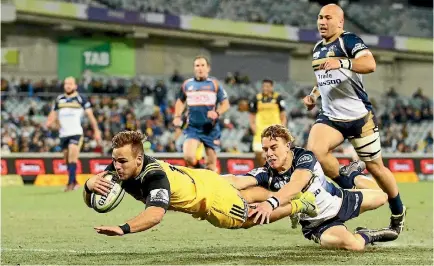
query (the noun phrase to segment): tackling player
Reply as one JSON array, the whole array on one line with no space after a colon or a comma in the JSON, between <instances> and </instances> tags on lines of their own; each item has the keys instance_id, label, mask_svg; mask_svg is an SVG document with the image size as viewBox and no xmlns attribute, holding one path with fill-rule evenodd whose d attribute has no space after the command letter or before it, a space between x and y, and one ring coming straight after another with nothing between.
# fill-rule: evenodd
<instances>
[{"instance_id":1,"label":"tackling player","mask_svg":"<svg viewBox=\"0 0 434 266\"><path fill-rule=\"evenodd\" d=\"M338 5L330 4L323 7L318 16L318 30L322 38L314 47L312 65L317 80L317 84L309 95L304 98L304 103L310 111L315 105L317 98L321 96L322 110L310 132L308 140L307 149L313 151L321 165L326 175L332 178L343 188L353 188L357 181L344 175L346 171L339 171L339 161L332 155L332 151L346 139L350 140L360 159L366 163L366 167L376 180L381 188L387 193L389 204L392 214L389 227L399 233L403 230L405 219L406 209L401 200L397 184L393 175L384 165L381 155L381 147L379 131L373 109L362 81L362 74L367 74L375 71L376 65L374 57L360 37L352 33L343 31L344 21L344 12Z\"/></svg>"},{"instance_id":2,"label":"tackling player","mask_svg":"<svg viewBox=\"0 0 434 266\"><path fill-rule=\"evenodd\" d=\"M81 119L84 112L87 115L94 132L94 137L97 142L101 142L101 133L98 127L97 122L92 111L90 102L82 96L78 94L75 78L71 77L67 77L64 81L64 94L58 96L55 101L54 106L48 117L46 125L49 129L58 118L60 125L60 131L59 129L61 147L64 155L64 159L67 164L68 174L68 183L65 191L69 191L75 189L78 185L76 180L77 160L78 162L79 153L83 140L83 129L81 125Z\"/></svg>"},{"instance_id":3,"label":"tackling player","mask_svg":"<svg viewBox=\"0 0 434 266\"><path fill-rule=\"evenodd\" d=\"M188 166L195 167L199 163L196 159L196 151L201 142L204 144L207 158L206 164L208 169L215 171L216 167L217 157L216 153L220 148L220 126L218 122L218 118L229 109L230 105L225 91L216 79L209 78L210 66L208 59L203 56L197 56L194 61L194 69L195 77L186 80L183 84L178 98L175 105L175 111L173 125L180 127L182 124L182 114L186 106L188 107L188 125L184 132L186 139L183 146L184 158Z\"/></svg>"},{"instance_id":4,"label":"tackling player","mask_svg":"<svg viewBox=\"0 0 434 266\"><path fill-rule=\"evenodd\" d=\"M113 163L107 167L106 171L115 171L119 177L122 187L137 200L146 204L146 209L136 217L129 220L123 226L106 226L94 227L98 233L108 235L122 235L144 231L158 224L168 209L190 214L194 217L206 220L217 227L234 229L239 228L247 228L255 225L252 220L247 218L249 208L246 202L239 194L238 190L223 178L213 171L202 169L195 169L184 167L176 167L148 156L144 155L142 142L144 137L141 133L132 131L124 131L115 135L112 140L113 153L112 153ZM316 208L313 193L305 193L298 199L293 199L291 203L276 209L271 216L272 221L279 219L296 212L303 212L312 216L316 215ZM90 207L90 197L92 191L103 195L108 193L112 185L103 177L104 172L89 179L84 186L84 196L86 204Z\"/></svg>"},{"instance_id":5,"label":"tackling player","mask_svg":"<svg viewBox=\"0 0 434 266\"><path fill-rule=\"evenodd\" d=\"M309 217L300 213L300 222L304 236L308 239L313 240L324 247L341 248L351 250L363 250L366 244L377 242L392 241L398 237L398 233L391 229L370 230L365 228L358 228L354 234L348 231L344 223L366 211L375 209L383 205L387 199L387 195L380 190L342 190L327 182L321 167L312 152L299 147L292 147L294 139L288 129L280 125L274 125L267 128L262 134L262 146L266 155L267 163L264 167L253 169L244 177L235 177L229 178L234 187L241 190L254 186L260 186L277 192L266 201L262 202L249 212L249 217L255 216L254 222L267 223L272 212L281 205L286 203L298 193L309 191L315 195L318 212L317 217ZM357 170L355 175L362 175ZM246 190L244 194L250 194Z\"/></svg>"},{"instance_id":6,"label":"tackling player","mask_svg":"<svg viewBox=\"0 0 434 266\"><path fill-rule=\"evenodd\" d=\"M254 136L252 147L255 153L256 163L258 165L264 165L265 162L261 144L261 134L266 127L275 124L287 125L287 119L285 111L285 103L282 97L279 93L273 91L273 81L269 79L264 79L262 82L262 93L258 93L250 103L250 126Z\"/></svg>"}]
</instances>

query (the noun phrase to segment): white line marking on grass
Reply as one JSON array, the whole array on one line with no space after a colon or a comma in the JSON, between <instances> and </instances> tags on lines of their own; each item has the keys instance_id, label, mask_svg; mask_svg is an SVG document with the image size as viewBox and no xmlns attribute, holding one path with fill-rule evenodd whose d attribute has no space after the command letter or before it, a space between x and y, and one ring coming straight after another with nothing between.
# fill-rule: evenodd
<instances>
[{"instance_id":1,"label":"white line marking on grass","mask_svg":"<svg viewBox=\"0 0 434 266\"><path fill-rule=\"evenodd\" d=\"M1 252L6 251L6 252L11 251L11 252L16 251L36 252L56 253L62 253L60 252L69 253L87 254L92 253L100 254L107 253L114 253L111 251L80 251L69 249L49 249L29 248L1 248Z\"/></svg>"}]
</instances>

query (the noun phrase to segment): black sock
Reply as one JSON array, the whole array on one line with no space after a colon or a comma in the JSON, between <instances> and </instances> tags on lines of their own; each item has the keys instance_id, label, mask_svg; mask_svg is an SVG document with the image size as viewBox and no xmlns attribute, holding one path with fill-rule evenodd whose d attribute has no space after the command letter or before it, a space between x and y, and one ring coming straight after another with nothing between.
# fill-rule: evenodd
<instances>
[{"instance_id":1,"label":"black sock","mask_svg":"<svg viewBox=\"0 0 434 266\"><path fill-rule=\"evenodd\" d=\"M335 182L342 188L345 189L352 189L354 186L354 177L350 178L352 177L342 176L340 175L336 177L332 180Z\"/></svg>"},{"instance_id":2,"label":"black sock","mask_svg":"<svg viewBox=\"0 0 434 266\"><path fill-rule=\"evenodd\" d=\"M77 164L75 163L69 163L68 166L68 174L69 176L68 185L72 184L76 184L76 172Z\"/></svg>"},{"instance_id":3,"label":"black sock","mask_svg":"<svg viewBox=\"0 0 434 266\"><path fill-rule=\"evenodd\" d=\"M403 213L403 206L402 202L400 198L400 194L398 192L397 196L388 200L389 202L389 207L393 215L399 215Z\"/></svg>"}]
</instances>

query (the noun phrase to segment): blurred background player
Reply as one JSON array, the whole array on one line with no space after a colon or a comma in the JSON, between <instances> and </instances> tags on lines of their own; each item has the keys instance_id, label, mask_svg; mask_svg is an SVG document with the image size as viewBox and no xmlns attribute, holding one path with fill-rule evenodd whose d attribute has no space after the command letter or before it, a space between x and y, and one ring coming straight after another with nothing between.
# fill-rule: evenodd
<instances>
[{"instance_id":1,"label":"blurred background player","mask_svg":"<svg viewBox=\"0 0 434 266\"><path fill-rule=\"evenodd\" d=\"M77 162L78 160L80 149L83 143L83 129L81 125L81 120L84 112L88 117L93 129L95 140L100 143L101 139L101 133L99 129L91 107L91 103L77 92L77 85L74 77L67 77L64 81L64 94L58 96L55 101L54 106L48 117L46 124L46 127L51 127L58 119L60 126L59 134L60 136L61 146L68 171L68 183L65 191L70 191L76 189L78 185L76 179Z\"/></svg>"},{"instance_id":2,"label":"blurred background player","mask_svg":"<svg viewBox=\"0 0 434 266\"><path fill-rule=\"evenodd\" d=\"M257 94L254 99L250 102L250 115L249 120L251 129L254 134L253 145L253 150L255 153L256 165L260 166L264 165L265 161L261 143L261 134L264 129L274 124L277 124L285 126L287 125L287 119L285 111L285 103L282 97L279 93L273 91L274 82L269 79L264 79L262 82L262 92Z\"/></svg>"},{"instance_id":3,"label":"blurred background player","mask_svg":"<svg viewBox=\"0 0 434 266\"><path fill-rule=\"evenodd\" d=\"M351 167L346 167L339 171L339 162L331 152L347 138L351 142L361 160L365 162L368 170L376 180L381 188L388 194L390 208L392 213L390 227L399 234L403 229L406 211L401 201L395 178L388 168L384 166L381 154L381 145L379 131L373 109L363 84L361 74L366 74L374 72L376 67L375 59L361 38L354 34L343 30L344 22L344 12L338 5L330 4L323 7L320 11L317 22L318 30L322 38L314 47L312 64L317 80L317 84L309 95L304 98L304 103L310 111L315 105L317 98L321 95L322 111L318 117L309 134L307 149L313 151L327 176L332 178L343 188L349 189L355 186L354 176L349 177L345 174ZM357 163L353 163L353 167L359 167Z\"/></svg>"},{"instance_id":4,"label":"blurred background player","mask_svg":"<svg viewBox=\"0 0 434 266\"><path fill-rule=\"evenodd\" d=\"M198 162L196 158L196 152L201 143L205 146L206 160L206 164L208 169L215 171L217 158L216 152L220 150L220 138L221 132L218 120L221 115L229 109L230 105L225 91L216 79L208 77L210 70L209 60L203 56L197 56L194 60L194 71L195 77L185 80L183 84L178 98L175 104L175 110L173 124L178 127L182 125L182 114L187 105L188 111L187 127L184 131L186 139L183 146L184 159L189 167L197 167Z\"/></svg>"},{"instance_id":5,"label":"blurred background player","mask_svg":"<svg viewBox=\"0 0 434 266\"><path fill-rule=\"evenodd\" d=\"M205 153L205 148L202 142L201 142L197 148L195 155L195 158L197 162L196 165L192 166L195 168L206 168L206 166L201 163L202 159L204 159ZM180 126L176 126L175 129L175 135L185 139L186 137L187 136L182 136L182 130L184 130L187 126L188 115L188 111L185 111L183 115L182 116L182 125Z\"/></svg>"}]
</instances>

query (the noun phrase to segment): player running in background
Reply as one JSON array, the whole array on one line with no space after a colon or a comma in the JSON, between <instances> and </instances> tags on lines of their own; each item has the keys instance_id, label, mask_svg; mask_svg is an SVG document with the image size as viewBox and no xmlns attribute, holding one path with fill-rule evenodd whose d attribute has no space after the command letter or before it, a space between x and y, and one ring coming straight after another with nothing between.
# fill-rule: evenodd
<instances>
[{"instance_id":1,"label":"player running in background","mask_svg":"<svg viewBox=\"0 0 434 266\"><path fill-rule=\"evenodd\" d=\"M146 204L146 209L137 216L121 226L102 226L94 228L98 233L112 236L139 232L147 230L158 224L162 219L167 210L172 210L190 214L195 218L206 220L217 227L231 229L251 227L255 225L252 219L247 218L249 207L238 191L222 177L213 171L202 169L195 169L171 165L165 162L157 160L144 154L142 142L144 137L140 132L124 131L115 135L112 140L113 150L112 154L113 162L108 166L107 171L115 171L121 181L121 186L137 200ZM316 215L315 198L312 193L308 192L303 194L297 199L292 200L289 204L276 209L271 216L271 221L277 220L295 212L303 212L312 216ZM91 193L95 192L105 196L113 185L103 178L104 172L89 179L84 186L84 197L86 204L90 206Z\"/></svg>"},{"instance_id":2,"label":"player running in background","mask_svg":"<svg viewBox=\"0 0 434 266\"><path fill-rule=\"evenodd\" d=\"M98 127L97 122L92 111L90 102L78 94L75 78L71 77L67 77L64 81L64 94L58 96L55 101L54 106L48 117L45 127L49 128L58 120L60 124L60 128L59 132L61 145L68 171L68 183L65 191L69 191L74 189L78 186L76 178L77 163L81 146L83 141L83 129L81 125L81 120L84 112L87 115L94 132L94 137L97 142L101 142L101 133Z\"/></svg>"},{"instance_id":3,"label":"player running in background","mask_svg":"<svg viewBox=\"0 0 434 266\"><path fill-rule=\"evenodd\" d=\"M269 190L277 192L266 201L261 203L249 213L249 217L255 216L254 222L267 223L271 213L282 204L287 204L297 193L309 191L315 195L318 212L317 217L309 217L300 213L302 231L305 237L318 243L325 247L346 249L355 251L364 249L366 244L377 242L392 241L398 237L398 233L391 229L370 230L365 228L358 228L354 234L347 230L344 223L366 211L375 209L383 205L387 199L387 195L379 189L375 190L368 189L360 190L342 190L327 181L320 165L312 152L302 148L292 146L294 139L288 129L280 125L273 125L264 130L261 136L263 149L266 154L267 163L264 167L253 169L245 177L229 177L230 182L238 189L242 190L254 186L260 186ZM249 198L250 191L244 191L242 195ZM360 176L361 172L355 170L353 174Z\"/></svg>"},{"instance_id":4,"label":"player running in background","mask_svg":"<svg viewBox=\"0 0 434 266\"><path fill-rule=\"evenodd\" d=\"M310 111L315 105L317 98L321 96L322 110L310 132L308 140L307 149L313 151L325 172L326 176L330 177L343 188L349 189L357 185L358 188L364 188L363 181L359 182L352 177L348 177L347 173L353 168L361 168L355 163L340 170L338 160L332 155L332 151L346 139L351 142L361 160L365 162L367 170L371 173L382 189L387 193L392 214L389 227L399 233L403 230L405 219L406 209L401 200L396 180L390 170L384 166L381 154L381 145L378 127L372 106L362 82L362 74L374 73L376 66L375 59L361 38L354 34L343 30L344 22L344 12L338 5L330 4L323 7L319 13L317 23L319 32L322 38L314 47L312 65L317 80L317 84L309 95L304 98L304 103Z\"/></svg>"},{"instance_id":5,"label":"player running in background","mask_svg":"<svg viewBox=\"0 0 434 266\"><path fill-rule=\"evenodd\" d=\"M183 84L178 98L175 105L175 112L173 124L179 127L182 125L182 115L186 107L188 108L188 115L187 126L184 132L186 139L183 146L184 158L188 166L196 168L199 162L196 159L196 152L199 145L203 143L205 147L206 159L207 168L214 171L216 170L217 157L216 153L220 148L220 127L218 120L221 115L229 109L230 105L225 91L216 79L209 78L210 66L208 59L203 56L197 56L194 60L194 71L195 77L186 80Z\"/></svg>"},{"instance_id":6,"label":"player running in background","mask_svg":"<svg viewBox=\"0 0 434 266\"><path fill-rule=\"evenodd\" d=\"M250 115L249 119L250 123L250 127L254 135L252 147L255 153L256 165L264 165L265 161L261 143L261 134L264 129L273 124L279 124L287 126L287 119L285 111L285 103L282 97L279 93L273 91L273 81L269 79L264 79L262 82L262 92L257 94L254 99L250 102Z\"/></svg>"}]
</instances>

